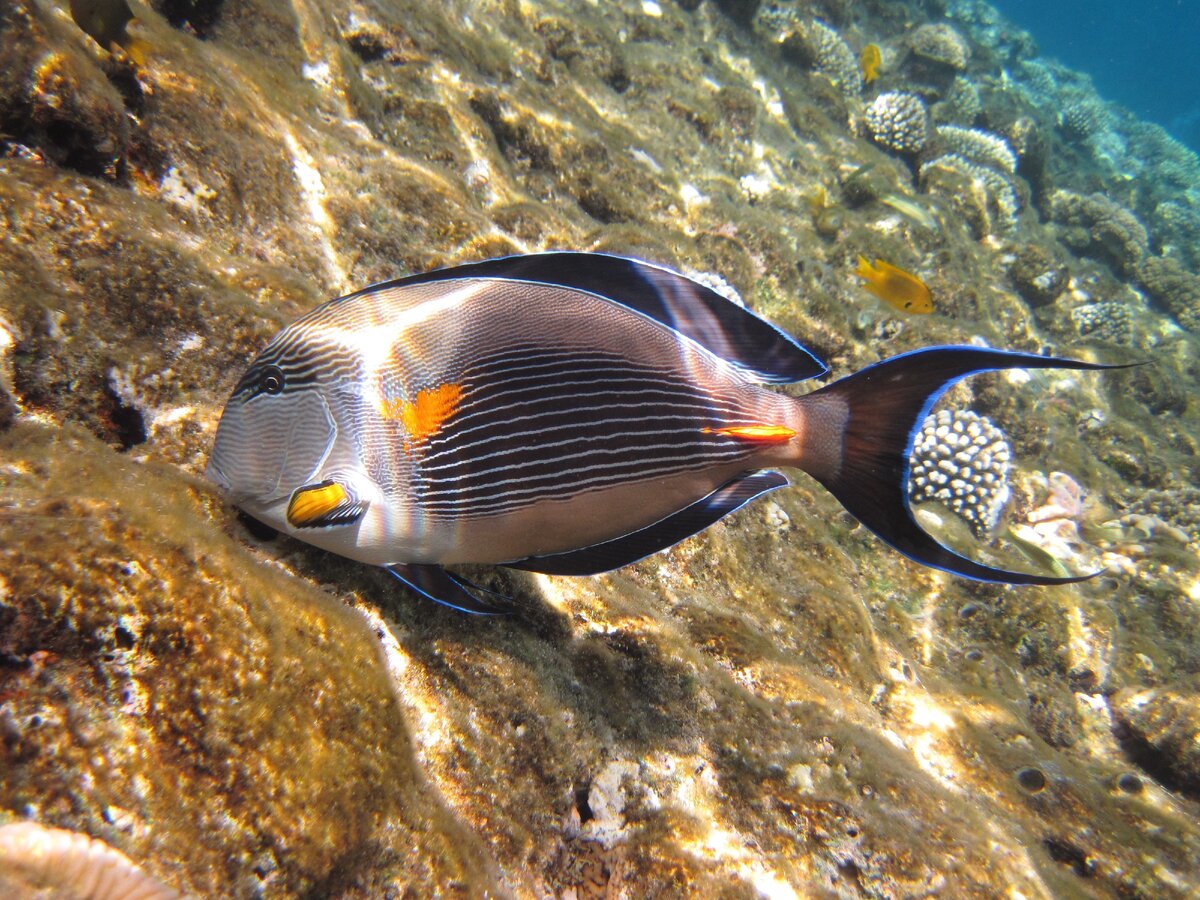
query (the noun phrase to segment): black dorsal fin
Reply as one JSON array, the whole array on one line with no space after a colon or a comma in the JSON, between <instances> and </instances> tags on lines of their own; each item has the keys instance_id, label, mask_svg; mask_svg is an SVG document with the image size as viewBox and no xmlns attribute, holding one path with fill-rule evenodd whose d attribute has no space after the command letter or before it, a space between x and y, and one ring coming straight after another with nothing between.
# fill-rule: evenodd
<instances>
[{"instance_id":1,"label":"black dorsal fin","mask_svg":"<svg viewBox=\"0 0 1200 900\"><path fill-rule=\"evenodd\" d=\"M720 519L765 493L790 484L786 477L775 471L757 471L741 475L687 507L645 528L608 541L564 553L529 558L505 564L509 567L556 575L591 575L628 565L669 547L707 528Z\"/></svg>"},{"instance_id":2,"label":"black dorsal fin","mask_svg":"<svg viewBox=\"0 0 1200 900\"><path fill-rule=\"evenodd\" d=\"M825 365L787 333L708 287L675 271L635 259L600 253L562 251L504 257L422 273L373 286L362 292L436 281L470 278L492 278L534 282L589 292L626 307L664 324L765 383L791 383L825 374Z\"/></svg>"}]
</instances>

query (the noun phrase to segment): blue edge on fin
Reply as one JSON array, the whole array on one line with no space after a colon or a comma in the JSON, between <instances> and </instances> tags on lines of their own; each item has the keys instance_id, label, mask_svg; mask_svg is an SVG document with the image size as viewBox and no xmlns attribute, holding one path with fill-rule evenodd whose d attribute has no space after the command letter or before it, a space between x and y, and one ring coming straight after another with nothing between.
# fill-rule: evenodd
<instances>
[{"instance_id":1,"label":"blue edge on fin","mask_svg":"<svg viewBox=\"0 0 1200 900\"><path fill-rule=\"evenodd\" d=\"M1075 583L1094 577L1100 572L1071 577L1053 577L1014 572L979 564L940 544L916 523L908 503L909 456L913 442L934 403L959 379L982 372L1013 368L1053 368L1087 370L1119 369L1142 364L1107 365L1025 353L967 346L948 345L918 349L881 361L813 392L809 397L835 397L847 411L841 463L830 471L810 471L859 521L897 551L920 564L974 580L991 583L1053 585Z\"/></svg>"}]
</instances>

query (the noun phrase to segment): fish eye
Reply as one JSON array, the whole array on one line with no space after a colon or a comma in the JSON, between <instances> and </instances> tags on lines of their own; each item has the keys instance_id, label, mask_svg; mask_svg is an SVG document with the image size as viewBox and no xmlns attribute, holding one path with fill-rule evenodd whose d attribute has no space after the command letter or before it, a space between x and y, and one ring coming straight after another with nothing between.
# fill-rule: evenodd
<instances>
[{"instance_id":1,"label":"fish eye","mask_svg":"<svg viewBox=\"0 0 1200 900\"><path fill-rule=\"evenodd\" d=\"M271 365L265 368L260 376L259 387L262 392L273 395L281 393L284 387L284 373L276 366Z\"/></svg>"}]
</instances>

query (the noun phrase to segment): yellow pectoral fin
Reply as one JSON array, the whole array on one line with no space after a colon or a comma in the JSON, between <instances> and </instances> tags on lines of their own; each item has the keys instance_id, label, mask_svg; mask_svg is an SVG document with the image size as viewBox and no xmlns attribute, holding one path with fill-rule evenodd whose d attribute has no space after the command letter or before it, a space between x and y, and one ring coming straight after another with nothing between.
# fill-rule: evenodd
<instances>
[{"instance_id":1,"label":"yellow pectoral fin","mask_svg":"<svg viewBox=\"0 0 1200 900\"><path fill-rule=\"evenodd\" d=\"M293 493L286 514L287 520L294 528L308 528L350 524L362 516L366 509L366 504L353 499L342 485L334 481L325 481L317 484L302 486Z\"/></svg>"},{"instance_id":2,"label":"yellow pectoral fin","mask_svg":"<svg viewBox=\"0 0 1200 900\"><path fill-rule=\"evenodd\" d=\"M732 426L714 429L706 428L703 432L719 434L754 443L783 443L794 437L796 432L789 428L779 425L752 425L748 426Z\"/></svg>"}]
</instances>

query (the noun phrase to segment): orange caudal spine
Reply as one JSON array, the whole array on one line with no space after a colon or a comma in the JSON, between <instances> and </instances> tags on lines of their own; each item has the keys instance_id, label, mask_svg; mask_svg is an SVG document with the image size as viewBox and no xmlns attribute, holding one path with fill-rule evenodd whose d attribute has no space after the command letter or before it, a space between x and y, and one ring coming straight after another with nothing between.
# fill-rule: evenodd
<instances>
[{"instance_id":1,"label":"orange caudal spine","mask_svg":"<svg viewBox=\"0 0 1200 900\"><path fill-rule=\"evenodd\" d=\"M781 425L771 425L762 424L746 426L733 426L718 428L706 428L702 430L706 433L719 434L740 439L748 442L770 444L787 442L796 436L796 431L791 428Z\"/></svg>"}]
</instances>

